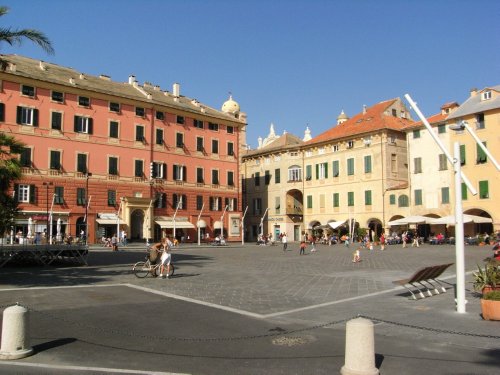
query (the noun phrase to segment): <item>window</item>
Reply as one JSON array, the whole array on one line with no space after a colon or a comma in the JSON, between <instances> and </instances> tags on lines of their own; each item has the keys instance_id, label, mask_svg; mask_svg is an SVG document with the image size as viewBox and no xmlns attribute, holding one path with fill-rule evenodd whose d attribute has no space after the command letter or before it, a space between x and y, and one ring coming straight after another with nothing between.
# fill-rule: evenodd
<instances>
[{"instance_id":1,"label":"window","mask_svg":"<svg viewBox=\"0 0 500 375\"><path fill-rule=\"evenodd\" d=\"M306 181L310 181L312 178L312 167L311 165L307 165L306 168L306 177L305 175Z\"/></svg>"},{"instance_id":2,"label":"window","mask_svg":"<svg viewBox=\"0 0 500 375\"><path fill-rule=\"evenodd\" d=\"M78 105L84 107L89 107L90 105L90 98L82 96L79 96L78 99Z\"/></svg>"},{"instance_id":3,"label":"window","mask_svg":"<svg viewBox=\"0 0 500 375\"><path fill-rule=\"evenodd\" d=\"M136 106L135 111L136 116L140 117L144 117L145 115L145 109L142 107L137 107Z\"/></svg>"},{"instance_id":4,"label":"window","mask_svg":"<svg viewBox=\"0 0 500 375\"><path fill-rule=\"evenodd\" d=\"M372 191L370 190L366 190L365 193L365 205L372 205Z\"/></svg>"},{"instance_id":5,"label":"window","mask_svg":"<svg viewBox=\"0 0 500 375\"><path fill-rule=\"evenodd\" d=\"M414 158L414 172L415 174L422 173L422 168L421 157L417 157L419 158Z\"/></svg>"},{"instance_id":6,"label":"window","mask_svg":"<svg viewBox=\"0 0 500 375\"><path fill-rule=\"evenodd\" d=\"M109 137L112 138L118 138L119 129L119 125L118 122L114 121L110 121L109 126Z\"/></svg>"},{"instance_id":7,"label":"window","mask_svg":"<svg viewBox=\"0 0 500 375\"><path fill-rule=\"evenodd\" d=\"M448 204L450 203L449 188L450 187L442 187L441 190L441 203L444 204Z\"/></svg>"},{"instance_id":8,"label":"window","mask_svg":"<svg viewBox=\"0 0 500 375\"><path fill-rule=\"evenodd\" d=\"M199 167L197 167L196 170L196 182L199 183L204 183L204 172L203 168Z\"/></svg>"},{"instance_id":9,"label":"window","mask_svg":"<svg viewBox=\"0 0 500 375\"><path fill-rule=\"evenodd\" d=\"M16 197L17 202L32 203L34 203L35 193L35 185L31 185L21 184L17 185L16 183L15 187Z\"/></svg>"},{"instance_id":10,"label":"window","mask_svg":"<svg viewBox=\"0 0 500 375\"><path fill-rule=\"evenodd\" d=\"M185 123L185 119L184 116L181 116L177 115L176 118L176 122L179 124L183 124Z\"/></svg>"},{"instance_id":11,"label":"window","mask_svg":"<svg viewBox=\"0 0 500 375\"><path fill-rule=\"evenodd\" d=\"M413 138L416 139L420 138L420 130L418 129L414 130L413 131Z\"/></svg>"},{"instance_id":12,"label":"window","mask_svg":"<svg viewBox=\"0 0 500 375\"><path fill-rule=\"evenodd\" d=\"M227 171L227 185L230 186L234 186L234 172L232 171Z\"/></svg>"},{"instance_id":13,"label":"window","mask_svg":"<svg viewBox=\"0 0 500 375\"><path fill-rule=\"evenodd\" d=\"M225 206L227 206L227 210L232 212L233 210L234 212L237 207L237 199L235 198L225 198Z\"/></svg>"},{"instance_id":14,"label":"window","mask_svg":"<svg viewBox=\"0 0 500 375\"><path fill-rule=\"evenodd\" d=\"M21 152L20 155L20 163L22 167L30 167L32 166L31 155L31 148L28 148L24 147Z\"/></svg>"},{"instance_id":15,"label":"window","mask_svg":"<svg viewBox=\"0 0 500 375\"><path fill-rule=\"evenodd\" d=\"M92 118L88 117L80 116L76 116L75 114L74 119L74 133L92 134L93 120Z\"/></svg>"},{"instance_id":16,"label":"window","mask_svg":"<svg viewBox=\"0 0 500 375\"><path fill-rule=\"evenodd\" d=\"M313 207L313 199L312 195L307 195L306 200L307 207L308 209L312 209Z\"/></svg>"},{"instance_id":17,"label":"window","mask_svg":"<svg viewBox=\"0 0 500 375\"><path fill-rule=\"evenodd\" d=\"M86 172L87 174L87 154L83 154L79 153L78 155L77 153L77 172L85 174Z\"/></svg>"},{"instance_id":18,"label":"window","mask_svg":"<svg viewBox=\"0 0 500 375\"><path fill-rule=\"evenodd\" d=\"M157 128L156 130L155 143L158 145L163 145L164 143L164 134L163 129L161 129Z\"/></svg>"},{"instance_id":19,"label":"window","mask_svg":"<svg viewBox=\"0 0 500 375\"><path fill-rule=\"evenodd\" d=\"M234 146L233 142L228 142L227 145L227 154L230 156L234 156Z\"/></svg>"},{"instance_id":20,"label":"window","mask_svg":"<svg viewBox=\"0 0 500 375\"><path fill-rule=\"evenodd\" d=\"M347 175L354 175L354 158L348 158L347 161Z\"/></svg>"},{"instance_id":21,"label":"window","mask_svg":"<svg viewBox=\"0 0 500 375\"><path fill-rule=\"evenodd\" d=\"M144 126L140 125L136 125L135 130L135 141L141 142L145 142L145 131Z\"/></svg>"},{"instance_id":22,"label":"window","mask_svg":"<svg viewBox=\"0 0 500 375\"><path fill-rule=\"evenodd\" d=\"M354 206L354 192L348 192L348 206Z\"/></svg>"},{"instance_id":23,"label":"window","mask_svg":"<svg viewBox=\"0 0 500 375\"><path fill-rule=\"evenodd\" d=\"M254 185L256 186L260 186L260 173L258 172L257 171L254 175Z\"/></svg>"},{"instance_id":24,"label":"window","mask_svg":"<svg viewBox=\"0 0 500 375\"><path fill-rule=\"evenodd\" d=\"M391 194L389 197L389 204L391 205L395 205L396 203L396 198L395 194Z\"/></svg>"},{"instance_id":25,"label":"window","mask_svg":"<svg viewBox=\"0 0 500 375\"><path fill-rule=\"evenodd\" d=\"M328 177L328 163L325 162L325 163L316 164L316 179L327 179Z\"/></svg>"},{"instance_id":26,"label":"window","mask_svg":"<svg viewBox=\"0 0 500 375\"><path fill-rule=\"evenodd\" d=\"M35 88L32 86L25 85L21 85L21 94L25 96L34 97L35 95Z\"/></svg>"},{"instance_id":27,"label":"window","mask_svg":"<svg viewBox=\"0 0 500 375\"><path fill-rule=\"evenodd\" d=\"M421 189L417 189L415 190L414 191L414 197L415 205L422 205L422 191Z\"/></svg>"},{"instance_id":28,"label":"window","mask_svg":"<svg viewBox=\"0 0 500 375\"><path fill-rule=\"evenodd\" d=\"M447 162L448 162L447 158L445 154L439 154L439 170L441 171L446 170L448 169L448 165Z\"/></svg>"},{"instance_id":29,"label":"window","mask_svg":"<svg viewBox=\"0 0 500 375\"><path fill-rule=\"evenodd\" d=\"M196 198L196 209L198 210L202 210L203 206L203 196L199 195L197 195Z\"/></svg>"},{"instance_id":30,"label":"window","mask_svg":"<svg viewBox=\"0 0 500 375\"><path fill-rule=\"evenodd\" d=\"M211 211L218 211L222 209L222 203L220 198L218 197L209 197L209 206Z\"/></svg>"},{"instance_id":31,"label":"window","mask_svg":"<svg viewBox=\"0 0 500 375\"><path fill-rule=\"evenodd\" d=\"M176 181L186 181L186 177L187 173L186 174L187 168L188 167L181 165L173 165L173 179Z\"/></svg>"},{"instance_id":32,"label":"window","mask_svg":"<svg viewBox=\"0 0 500 375\"><path fill-rule=\"evenodd\" d=\"M118 175L118 158L116 157L108 157L108 174L111 175Z\"/></svg>"},{"instance_id":33,"label":"window","mask_svg":"<svg viewBox=\"0 0 500 375\"><path fill-rule=\"evenodd\" d=\"M64 204L64 187L60 186L55 186L54 191L54 204L58 204L60 205Z\"/></svg>"},{"instance_id":34,"label":"window","mask_svg":"<svg viewBox=\"0 0 500 375\"><path fill-rule=\"evenodd\" d=\"M64 94L61 92L56 91L52 91L51 94L51 100L58 103L63 103L64 101Z\"/></svg>"},{"instance_id":35,"label":"window","mask_svg":"<svg viewBox=\"0 0 500 375\"><path fill-rule=\"evenodd\" d=\"M483 149L478 145L476 145L477 157L476 161L478 165L479 164L483 164L487 162L487 156ZM486 148L486 142L482 142L482 143Z\"/></svg>"},{"instance_id":36,"label":"window","mask_svg":"<svg viewBox=\"0 0 500 375\"><path fill-rule=\"evenodd\" d=\"M350 140L352 141L348 141L347 144L347 148L350 149L354 147L354 141Z\"/></svg>"},{"instance_id":37,"label":"window","mask_svg":"<svg viewBox=\"0 0 500 375\"><path fill-rule=\"evenodd\" d=\"M3 122L5 121L5 105L4 103L0 103L0 121Z\"/></svg>"},{"instance_id":38,"label":"window","mask_svg":"<svg viewBox=\"0 0 500 375\"><path fill-rule=\"evenodd\" d=\"M280 198L281 197L277 196L275 198L275 214L280 214L280 206L281 206L280 202Z\"/></svg>"},{"instance_id":39,"label":"window","mask_svg":"<svg viewBox=\"0 0 500 375\"><path fill-rule=\"evenodd\" d=\"M165 119L165 115L164 112L160 111L156 111L156 119L159 120L163 121Z\"/></svg>"},{"instance_id":40,"label":"window","mask_svg":"<svg viewBox=\"0 0 500 375\"><path fill-rule=\"evenodd\" d=\"M178 206L178 209L182 210L187 208L187 196L185 195L177 194L173 194L172 199L172 206L173 208L177 208Z\"/></svg>"},{"instance_id":41,"label":"window","mask_svg":"<svg viewBox=\"0 0 500 375\"><path fill-rule=\"evenodd\" d=\"M488 180L483 180L485 181L479 181L479 198L481 199L485 199L489 198L489 187Z\"/></svg>"},{"instance_id":42,"label":"window","mask_svg":"<svg viewBox=\"0 0 500 375\"><path fill-rule=\"evenodd\" d=\"M397 155L395 154L391 154L391 172L393 173L397 173Z\"/></svg>"},{"instance_id":43,"label":"window","mask_svg":"<svg viewBox=\"0 0 500 375\"><path fill-rule=\"evenodd\" d=\"M442 134L446 133L446 124L442 124L438 125L438 134Z\"/></svg>"},{"instance_id":44,"label":"window","mask_svg":"<svg viewBox=\"0 0 500 375\"><path fill-rule=\"evenodd\" d=\"M217 185L219 184L219 171L214 169L213 171L212 169L212 184Z\"/></svg>"},{"instance_id":45,"label":"window","mask_svg":"<svg viewBox=\"0 0 500 375\"><path fill-rule=\"evenodd\" d=\"M254 198L253 201L253 206L252 204L253 210L253 214L256 215L260 215L262 210L262 199L260 198Z\"/></svg>"},{"instance_id":46,"label":"window","mask_svg":"<svg viewBox=\"0 0 500 375\"><path fill-rule=\"evenodd\" d=\"M18 106L17 109L17 124L24 125L34 126L38 126L38 109Z\"/></svg>"},{"instance_id":47,"label":"window","mask_svg":"<svg viewBox=\"0 0 500 375\"><path fill-rule=\"evenodd\" d=\"M275 170L275 175L274 173L275 179L275 184L279 184L280 182L280 169L278 168L276 169Z\"/></svg>"},{"instance_id":48,"label":"window","mask_svg":"<svg viewBox=\"0 0 500 375\"><path fill-rule=\"evenodd\" d=\"M61 131L62 129L62 113L58 112L51 112L51 129Z\"/></svg>"},{"instance_id":49,"label":"window","mask_svg":"<svg viewBox=\"0 0 500 375\"><path fill-rule=\"evenodd\" d=\"M409 201L408 196L403 194L404 195L399 196L398 201L398 207L408 207L409 205Z\"/></svg>"},{"instance_id":50,"label":"window","mask_svg":"<svg viewBox=\"0 0 500 375\"><path fill-rule=\"evenodd\" d=\"M218 140L212 140L212 153L214 154L218 154L218 148L219 144Z\"/></svg>"},{"instance_id":51,"label":"window","mask_svg":"<svg viewBox=\"0 0 500 375\"><path fill-rule=\"evenodd\" d=\"M336 160L332 162L332 171L333 177L338 177L339 175L339 162L340 161Z\"/></svg>"},{"instance_id":52,"label":"window","mask_svg":"<svg viewBox=\"0 0 500 375\"><path fill-rule=\"evenodd\" d=\"M155 196L155 208L166 208L167 200L167 195L168 194L164 193L157 192Z\"/></svg>"},{"instance_id":53,"label":"window","mask_svg":"<svg viewBox=\"0 0 500 375\"><path fill-rule=\"evenodd\" d=\"M215 123L209 122L208 127L208 129L214 131L218 131L219 127L219 125Z\"/></svg>"},{"instance_id":54,"label":"window","mask_svg":"<svg viewBox=\"0 0 500 375\"><path fill-rule=\"evenodd\" d=\"M204 139L201 137L197 137L196 140L196 150L199 152L203 152L204 150Z\"/></svg>"},{"instance_id":55,"label":"window","mask_svg":"<svg viewBox=\"0 0 500 375\"><path fill-rule=\"evenodd\" d=\"M114 190L108 190L107 193L107 205L110 206L115 206L116 204L116 191Z\"/></svg>"},{"instance_id":56,"label":"window","mask_svg":"<svg viewBox=\"0 0 500 375\"><path fill-rule=\"evenodd\" d=\"M481 95L481 100L487 100L491 99L492 95L490 90L483 92Z\"/></svg>"},{"instance_id":57,"label":"window","mask_svg":"<svg viewBox=\"0 0 500 375\"><path fill-rule=\"evenodd\" d=\"M485 123L484 114L482 113L478 113L480 114L476 114L476 129L485 129Z\"/></svg>"},{"instance_id":58,"label":"window","mask_svg":"<svg viewBox=\"0 0 500 375\"><path fill-rule=\"evenodd\" d=\"M86 189L84 188L77 188L77 205L81 206L85 206L86 204Z\"/></svg>"},{"instance_id":59,"label":"window","mask_svg":"<svg viewBox=\"0 0 500 375\"><path fill-rule=\"evenodd\" d=\"M294 165L294 166L289 167L288 172L288 181L301 181L302 179L301 173L302 173L301 167L299 166Z\"/></svg>"},{"instance_id":60,"label":"window","mask_svg":"<svg viewBox=\"0 0 500 375\"><path fill-rule=\"evenodd\" d=\"M201 120L194 119L193 122L193 124L195 128L204 129L204 122Z\"/></svg>"},{"instance_id":61,"label":"window","mask_svg":"<svg viewBox=\"0 0 500 375\"><path fill-rule=\"evenodd\" d=\"M339 197L339 193L333 193L333 207L339 207L339 203L340 201Z\"/></svg>"},{"instance_id":62,"label":"window","mask_svg":"<svg viewBox=\"0 0 500 375\"><path fill-rule=\"evenodd\" d=\"M367 173L371 173L372 171L372 160L371 155L366 155L368 156L364 156L364 172Z\"/></svg>"},{"instance_id":63,"label":"window","mask_svg":"<svg viewBox=\"0 0 500 375\"><path fill-rule=\"evenodd\" d=\"M117 113L121 112L120 111L120 103L113 102L109 102L109 111Z\"/></svg>"},{"instance_id":64,"label":"window","mask_svg":"<svg viewBox=\"0 0 500 375\"><path fill-rule=\"evenodd\" d=\"M164 163L153 162L150 166L151 170L150 169L150 174L151 178L164 179L166 179L167 175L166 164Z\"/></svg>"},{"instance_id":65,"label":"window","mask_svg":"<svg viewBox=\"0 0 500 375\"><path fill-rule=\"evenodd\" d=\"M234 132L234 127L232 126L227 126L226 129L227 129L227 133L229 134L233 134Z\"/></svg>"},{"instance_id":66,"label":"window","mask_svg":"<svg viewBox=\"0 0 500 375\"><path fill-rule=\"evenodd\" d=\"M333 145L332 148L332 152L338 152L340 148L338 144L337 145Z\"/></svg>"},{"instance_id":67,"label":"window","mask_svg":"<svg viewBox=\"0 0 500 375\"><path fill-rule=\"evenodd\" d=\"M61 168L61 153L60 151L52 150L50 152L50 169L53 170L60 170Z\"/></svg>"},{"instance_id":68,"label":"window","mask_svg":"<svg viewBox=\"0 0 500 375\"><path fill-rule=\"evenodd\" d=\"M179 148L183 148L184 146L184 134L182 133L176 133L176 147Z\"/></svg>"},{"instance_id":69,"label":"window","mask_svg":"<svg viewBox=\"0 0 500 375\"><path fill-rule=\"evenodd\" d=\"M137 158L134 162L134 176L140 178L142 178L144 175L144 161L142 160L137 160Z\"/></svg>"},{"instance_id":70,"label":"window","mask_svg":"<svg viewBox=\"0 0 500 375\"><path fill-rule=\"evenodd\" d=\"M468 194L467 187L465 183L462 183L461 186L461 192L462 200L467 200L468 196Z\"/></svg>"},{"instance_id":71,"label":"window","mask_svg":"<svg viewBox=\"0 0 500 375\"><path fill-rule=\"evenodd\" d=\"M265 185L269 185L271 180L271 177L270 172L271 171L267 170L266 169L264 179Z\"/></svg>"},{"instance_id":72,"label":"window","mask_svg":"<svg viewBox=\"0 0 500 375\"><path fill-rule=\"evenodd\" d=\"M466 150L465 145L460 145L460 162L462 166L466 164Z\"/></svg>"}]
</instances>

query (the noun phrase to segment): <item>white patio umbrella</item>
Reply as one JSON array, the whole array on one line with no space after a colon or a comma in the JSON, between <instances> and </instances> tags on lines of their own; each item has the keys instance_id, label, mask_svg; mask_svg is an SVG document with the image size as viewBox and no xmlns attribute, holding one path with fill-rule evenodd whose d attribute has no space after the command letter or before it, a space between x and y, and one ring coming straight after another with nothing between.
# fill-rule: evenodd
<instances>
[{"instance_id":1,"label":"white patio umbrella","mask_svg":"<svg viewBox=\"0 0 500 375\"><path fill-rule=\"evenodd\" d=\"M332 229L336 229L342 225L347 221L345 220L341 221L331 222L328 222L328 224Z\"/></svg>"},{"instance_id":2,"label":"white patio umbrella","mask_svg":"<svg viewBox=\"0 0 500 375\"><path fill-rule=\"evenodd\" d=\"M59 243L61 240L61 219L59 218L58 217L56 229L57 230L56 239Z\"/></svg>"},{"instance_id":3,"label":"white patio umbrella","mask_svg":"<svg viewBox=\"0 0 500 375\"><path fill-rule=\"evenodd\" d=\"M395 226L399 225L420 224L434 224L436 219L428 217L416 215L412 215L414 216L410 216L403 218L391 221L388 222L388 225Z\"/></svg>"},{"instance_id":4,"label":"white patio umbrella","mask_svg":"<svg viewBox=\"0 0 500 375\"><path fill-rule=\"evenodd\" d=\"M30 238L31 238L33 234L32 229L33 221L31 217L29 217L28 220L28 230L27 237Z\"/></svg>"},{"instance_id":5,"label":"white patio umbrella","mask_svg":"<svg viewBox=\"0 0 500 375\"><path fill-rule=\"evenodd\" d=\"M492 223L492 219L475 215L463 214L463 222L466 223ZM455 219L456 221L455 215L449 215L434 220L432 224L436 224L455 225Z\"/></svg>"}]
</instances>

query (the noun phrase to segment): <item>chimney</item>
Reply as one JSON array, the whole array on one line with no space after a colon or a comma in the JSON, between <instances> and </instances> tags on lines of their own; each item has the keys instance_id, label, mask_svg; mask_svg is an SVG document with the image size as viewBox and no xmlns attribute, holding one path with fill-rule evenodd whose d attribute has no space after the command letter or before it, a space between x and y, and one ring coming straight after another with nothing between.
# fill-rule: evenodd
<instances>
[{"instance_id":1,"label":"chimney","mask_svg":"<svg viewBox=\"0 0 500 375\"><path fill-rule=\"evenodd\" d=\"M173 86L173 92L172 92L175 97L179 97L180 95L180 84L178 83L174 83Z\"/></svg>"},{"instance_id":2,"label":"chimney","mask_svg":"<svg viewBox=\"0 0 500 375\"><path fill-rule=\"evenodd\" d=\"M80 73L79 78L83 80L84 78L85 80L85 75L82 73Z\"/></svg>"},{"instance_id":3,"label":"chimney","mask_svg":"<svg viewBox=\"0 0 500 375\"><path fill-rule=\"evenodd\" d=\"M154 91L160 91L160 86L159 85L155 85L154 87Z\"/></svg>"},{"instance_id":4,"label":"chimney","mask_svg":"<svg viewBox=\"0 0 500 375\"><path fill-rule=\"evenodd\" d=\"M132 85L136 80L136 79L135 75L130 75L128 81L128 83Z\"/></svg>"},{"instance_id":5,"label":"chimney","mask_svg":"<svg viewBox=\"0 0 500 375\"><path fill-rule=\"evenodd\" d=\"M367 106L365 105L363 105L363 114L366 114L367 112Z\"/></svg>"},{"instance_id":6,"label":"chimney","mask_svg":"<svg viewBox=\"0 0 500 375\"><path fill-rule=\"evenodd\" d=\"M41 60L40 59L39 66L41 70L46 70L46 67L43 61Z\"/></svg>"},{"instance_id":7,"label":"chimney","mask_svg":"<svg viewBox=\"0 0 500 375\"><path fill-rule=\"evenodd\" d=\"M74 78L69 78L69 82L70 84L75 85L75 81Z\"/></svg>"},{"instance_id":8,"label":"chimney","mask_svg":"<svg viewBox=\"0 0 500 375\"><path fill-rule=\"evenodd\" d=\"M15 72L16 72L16 69L17 67L15 63L9 63L9 67L10 71Z\"/></svg>"},{"instance_id":9,"label":"chimney","mask_svg":"<svg viewBox=\"0 0 500 375\"><path fill-rule=\"evenodd\" d=\"M108 81L111 81L111 77L107 75L101 74L99 77L100 79Z\"/></svg>"},{"instance_id":10,"label":"chimney","mask_svg":"<svg viewBox=\"0 0 500 375\"><path fill-rule=\"evenodd\" d=\"M478 91L478 89L477 88L474 88L470 89L470 97L473 97L477 95Z\"/></svg>"}]
</instances>

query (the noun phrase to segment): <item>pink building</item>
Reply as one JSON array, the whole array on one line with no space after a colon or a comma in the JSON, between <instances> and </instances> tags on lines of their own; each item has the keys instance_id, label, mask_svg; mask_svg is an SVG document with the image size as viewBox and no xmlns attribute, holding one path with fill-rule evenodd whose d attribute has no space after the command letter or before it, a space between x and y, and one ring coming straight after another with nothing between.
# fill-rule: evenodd
<instances>
[{"instance_id":1,"label":"pink building","mask_svg":"<svg viewBox=\"0 0 500 375\"><path fill-rule=\"evenodd\" d=\"M132 75L126 83L114 82L107 76L89 76L73 69L14 55L2 56L9 64L5 71L0 72L0 131L14 136L27 146L21 156L23 177L12 189L20 204L21 211L13 231L22 231L25 236L40 233L44 236L52 233L53 241L60 241L64 235L79 236L82 231L88 233L90 243L123 230L132 240L158 239L167 234L195 242L199 233L212 237L223 228L224 236L230 241L241 240L241 196L239 163L240 149L245 143L246 116L232 98L223 104L222 110L216 110L180 94L180 85L174 83L172 93L147 83L140 85Z\"/></svg>"}]
</instances>

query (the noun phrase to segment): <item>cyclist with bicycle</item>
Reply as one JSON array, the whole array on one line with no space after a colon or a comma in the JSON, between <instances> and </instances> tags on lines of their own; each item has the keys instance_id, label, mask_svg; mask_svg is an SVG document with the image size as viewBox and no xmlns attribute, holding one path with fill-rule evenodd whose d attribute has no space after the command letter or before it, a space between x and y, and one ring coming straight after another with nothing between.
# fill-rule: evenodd
<instances>
[{"instance_id":1,"label":"cyclist with bicycle","mask_svg":"<svg viewBox=\"0 0 500 375\"><path fill-rule=\"evenodd\" d=\"M171 254L170 252L173 245L169 237L164 237L161 242L156 244L152 246L158 253L161 253L161 266L159 278L164 278L164 270L166 265L167 269L166 278L170 277L169 276L171 264Z\"/></svg>"}]
</instances>

